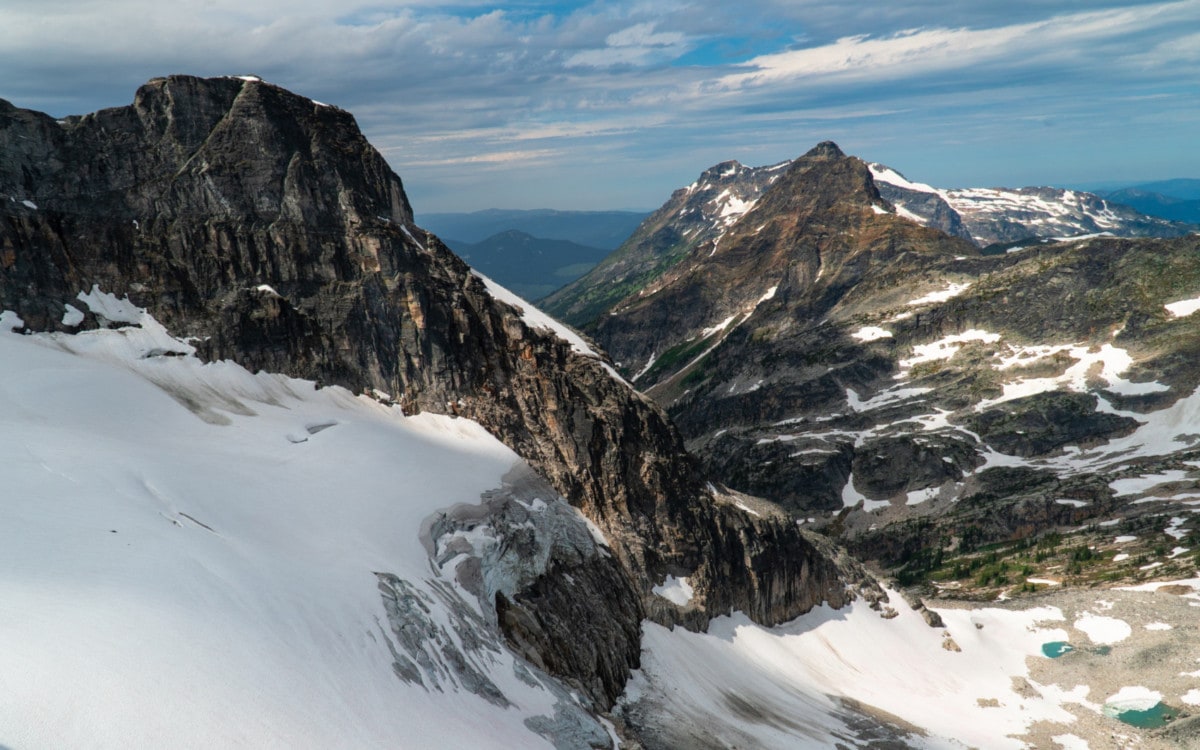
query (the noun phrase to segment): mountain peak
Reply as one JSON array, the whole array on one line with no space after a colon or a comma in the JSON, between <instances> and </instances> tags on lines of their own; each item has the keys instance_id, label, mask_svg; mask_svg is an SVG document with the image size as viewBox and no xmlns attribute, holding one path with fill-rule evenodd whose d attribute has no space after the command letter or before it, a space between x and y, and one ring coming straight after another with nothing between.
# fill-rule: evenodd
<instances>
[{"instance_id":1,"label":"mountain peak","mask_svg":"<svg viewBox=\"0 0 1200 750\"><path fill-rule=\"evenodd\" d=\"M831 141L824 141L819 143L805 154L804 158L838 159L845 158L845 154L835 142Z\"/></svg>"}]
</instances>

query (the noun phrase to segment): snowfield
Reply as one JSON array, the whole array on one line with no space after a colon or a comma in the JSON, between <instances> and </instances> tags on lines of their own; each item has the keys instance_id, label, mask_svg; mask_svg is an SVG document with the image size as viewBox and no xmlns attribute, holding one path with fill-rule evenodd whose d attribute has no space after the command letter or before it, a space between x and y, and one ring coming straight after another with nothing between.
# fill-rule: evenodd
<instances>
[{"instance_id":1,"label":"snowfield","mask_svg":"<svg viewBox=\"0 0 1200 750\"><path fill-rule=\"evenodd\" d=\"M854 736L842 720L857 705L876 715L892 715L923 729L927 734L903 737L911 746L935 748L1023 748L1026 743L1008 735L1020 735L1036 720L1071 723L1075 719L1060 706L1069 698L1054 690L1017 694L1013 677L1028 677L1027 657L1042 659L1041 646L1048 641L1065 640L1066 632L1051 625L1064 619L1060 609L1047 607L1018 611L995 609L939 609L947 627L933 629L894 592L889 594L898 616L886 620L861 600L840 611L823 606L790 623L774 628L763 628L739 614L716 619L704 635L648 623L643 626L643 666L630 682L623 700L627 711L645 710L676 731L675 746L686 747L692 738L713 737L712 746L768 748L831 747Z\"/></svg>"},{"instance_id":2,"label":"snowfield","mask_svg":"<svg viewBox=\"0 0 1200 750\"><path fill-rule=\"evenodd\" d=\"M459 639L443 601L463 593L436 571L420 538L423 520L455 503L477 504L520 460L473 421L428 415L406 417L395 407L284 376L249 372L228 362L203 364L142 311L95 289L75 302L114 319L135 317L141 326L66 335L18 335L19 318L9 311L0 315L0 636L0 744L15 748L300 748L553 747L525 723L554 714L558 696L500 645L477 648L456 641L467 661L495 684L511 704L505 708L466 690L448 669L435 690L403 680L393 670L395 644L376 573L395 574L428 603L431 627L443 627L446 639Z\"/></svg>"}]
</instances>

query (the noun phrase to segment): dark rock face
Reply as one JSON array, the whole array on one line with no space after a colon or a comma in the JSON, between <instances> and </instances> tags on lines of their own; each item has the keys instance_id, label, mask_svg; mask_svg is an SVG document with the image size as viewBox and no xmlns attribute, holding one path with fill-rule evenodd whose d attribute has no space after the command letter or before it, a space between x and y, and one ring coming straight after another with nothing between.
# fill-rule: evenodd
<instances>
[{"instance_id":1,"label":"dark rock face","mask_svg":"<svg viewBox=\"0 0 1200 750\"><path fill-rule=\"evenodd\" d=\"M744 513L719 503L663 412L607 373L599 359L575 354L568 343L526 324L517 310L492 298L482 281L434 237L415 226L400 180L362 137L351 116L258 81L175 77L154 80L139 90L132 106L59 121L0 102L0 309L16 310L30 330L73 330L98 324L90 312L78 326L63 322L64 304L96 285L145 307L175 335L194 337L202 356L349 387L391 393L408 413L425 410L474 418L529 461L606 533L619 565L589 568L593 589L612 599L610 629L628 632L647 611L658 620L702 625L708 617L738 608L767 624L793 618L823 600L840 607L849 597L831 553L783 519L752 520ZM533 620L508 620L514 641L537 644L544 664L591 688L600 702L611 702L638 655L636 639L599 656L583 645L522 637L546 622L571 616L566 588L553 575L510 600L527 603ZM649 592L667 574L691 575L697 598L685 613Z\"/></svg>"},{"instance_id":2,"label":"dark rock face","mask_svg":"<svg viewBox=\"0 0 1200 750\"><path fill-rule=\"evenodd\" d=\"M973 420L972 427L987 442L1003 453L1025 457L1043 455L1063 446L1098 441L1131 433L1140 424L1131 418L1096 411L1098 400L1094 394L1050 392L1008 402L1002 406L984 411Z\"/></svg>"}]
</instances>

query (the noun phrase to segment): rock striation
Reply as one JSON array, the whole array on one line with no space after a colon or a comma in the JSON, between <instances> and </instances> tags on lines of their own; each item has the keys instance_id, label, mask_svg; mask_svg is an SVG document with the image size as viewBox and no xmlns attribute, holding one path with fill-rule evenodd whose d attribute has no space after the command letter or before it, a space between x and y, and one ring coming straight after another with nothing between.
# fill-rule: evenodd
<instances>
[{"instance_id":1,"label":"rock striation","mask_svg":"<svg viewBox=\"0 0 1200 750\"><path fill-rule=\"evenodd\" d=\"M599 556L551 561L544 576L496 599L500 625L521 653L584 689L601 706L610 705L638 657L637 625L643 616L702 628L708 618L737 609L768 625L792 618L825 601L838 607L854 595L843 579L858 570L782 515L751 516L708 483L663 411L622 382L598 353L582 353L519 306L502 301L434 236L416 227L401 181L360 133L352 116L253 78L170 77L152 80L138 91L132 105L59 120L0 101L0 308L17 312L28 330L77 332L109 323L78 297L97 286L144 307L178 337L189 337L203 357L340 385L400 403L406 412L431 411L476 419L533 465L604 533L617 565ZM586 596L605 600L611 648L598 650L576 638L571 626L577 594L566 584L586 566ZM695 593L685 607L672 604L651 592L668 575L689 577ZM383 578L393 603L405 601L401 585Z\"/></svg>"}]
</instances>

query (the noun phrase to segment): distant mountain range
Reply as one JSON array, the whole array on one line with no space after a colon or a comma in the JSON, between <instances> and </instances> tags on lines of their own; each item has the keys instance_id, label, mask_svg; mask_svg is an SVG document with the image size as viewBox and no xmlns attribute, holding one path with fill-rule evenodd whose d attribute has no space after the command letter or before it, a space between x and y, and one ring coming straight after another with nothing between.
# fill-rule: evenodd
<instances>
[{"instance_id":1,"label":"distant mountain range","mask_svg":"<svg viewBox=\"0 0 1200 750\"><path fill-rule=\"evenodd\" d=\"M490 236L480 242L472 243L448 238L444 240L451 249L474 268L527 300L537 300L582 276L610 253L609 249L588 246L567 240L539 238L518 230L511 229Z\"/></svg>"},{"instance_id":2,"label":"distant mountain range","mask_svg":"<svg viewBox=\"0 0 1200 750\"><path fill-rule=\"evenodd\" d=\"M1163 181L1147 183L1096 193L1109 200L1132 207L1143 213L1176 221L1200 223L1200 179L1174 179Z\"/></svg>"},{"instance_id":3,"label":"distant mountain range","mask_svg":"<svg viewBox=\"0 0 1200 750\"><path fill-rule=\"evenodd\" d=\"M649 212L626 211L562 211L547 209L523 210L490 209L469 213L431 213L417 215L418 223L441 237L454 238L465 243L478 243L497 234L510 230L516 230L538 238L571 241L585 246L613 250L626 240L649 214Z\"/></svg>"},{"instance_id":4,"label":"distant mountain range","mask_svg":"<svg viewBox=\"0 0 1200 750\"><path fill-rule=\"evenodd\" d=\"M1110 199L1088 192L1050 187L942 189L911 181L895 170L880 164L870 164L870 170L883 198L893 203L900 215L970 240L982 248L997 244L1016 243L1033 238L1044 239L1103 233L1127 237L1178 237L1197 231L1196 225L1165 219L1136 210L1116 199Z\"/></svg>"}]
</instances>

